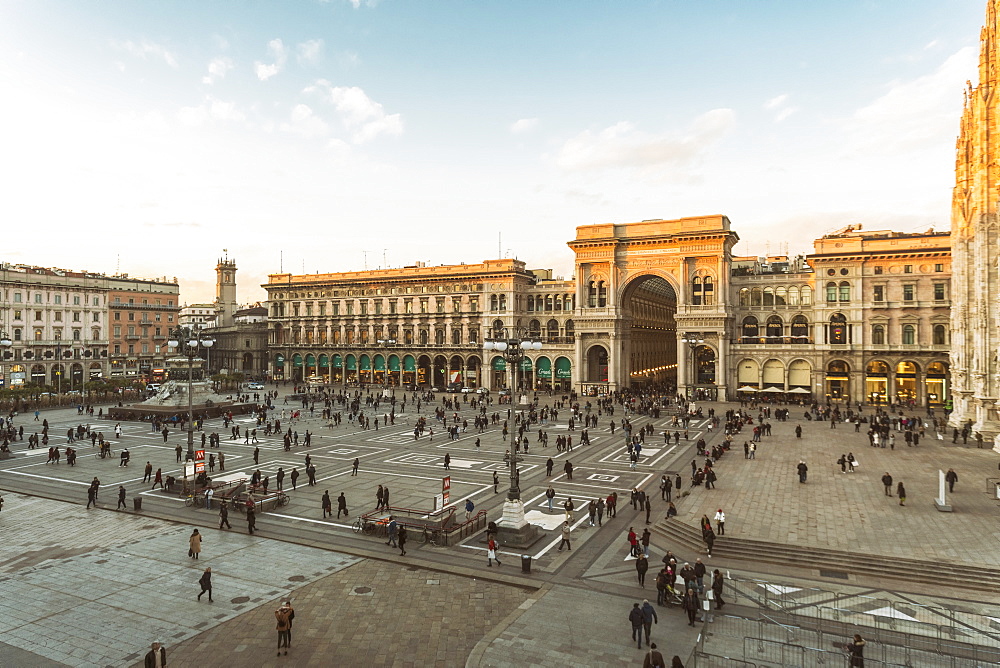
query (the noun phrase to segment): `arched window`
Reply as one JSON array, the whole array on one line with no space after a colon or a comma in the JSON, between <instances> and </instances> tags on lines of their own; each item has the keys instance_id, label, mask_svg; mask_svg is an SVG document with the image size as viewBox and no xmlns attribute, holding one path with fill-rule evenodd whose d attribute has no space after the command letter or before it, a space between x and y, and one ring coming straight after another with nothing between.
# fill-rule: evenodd
<instances>
[{"instance_id":1,"label":"arched window","mask_svg":"<svg viewBox=\"0 0 1000 668\"><path fill-rule=\"evenodd\" d=\"M554 310L559 311L563 310L563 300L561 295L555 295L554 300Z\"/></svg>"},{"instance_id":2,"label":"arched window","mask_svg":"<svg viewBox=\"0 0 1000 668\"><path fill-rule=\"evenodd\" d=\"M748 316L743 319L742 325L741 342L744 343L759 343L759 326L757 318L753 316Z\"/></svg>"},{"instance_id":3,"label":"arched window","mask_svg":"<svg viewBox=\"0 0 1000 668\"><path fill-rule=\"evenodd\" d=\"M607 287L604 281L598 281L598 307L607 307Z\"/></svg>"},{"instance_id":4,"label":"arched window","mask_svg":"<svg viewBox=\"0 0 1000 668\"><path fill-rule=\"evenodd\" d=\"M700 277L697 276L692 279L692 292L691 303L694 305L702 305L702 282Z\"/></svg>"},{"instance_id":5,"label":"arched window","mask_svg":"<svg viewBox=\"0 0 1000 668\"><path fill-rule=\"evenodd\" d=\"M783 342L783 322L780 316L773 315L768 318L766 325L766 342L770 344L778 344Z\"/></svg>"},{"instance_id":6,"label":"arched window","mask_svg":"<svg viewBox=\"0 0 1000 668\"><path fill-rule=\"evenodd\" d=\"M413 331L409 329L404 331L404 344L409 346L413 344ZM340 342L337 340L335 340L335 344ZM338 336L334 339L339 338Z\"/></svg>"},{"instance_id":7,"label":"arched window","mask_svg":"<svg viewBox=\"0 0 1000 668\"><path fill-rule=\"evenodd\" d=\"M460 345L462 342L462 332L460 328L456 328L452 330L452 341L451 341L453 345Z\"/></svg>"},{"instance_id":8,"label":"arched window","mask_svg":"<svg viewBox=\"0 0 1000 668\"><path fill-rule=\"evenodd\" d=\"M885 329L883 325L873 325L871 337L872 337L872 343L875 345L883 345L886 343L885 338Z\"/></svg>"},{"instance_id":9,"label":"arched window","mask_svg":"<svg viewBox=\"0 0 1000 668\"><path fill-rule=\"evenodd\" d=\"M758 288L754 288L751 292L751 306L761 306L762 302L762 291Z\"/></svg>"},{"instance_id":10,"label":"arched window","mask_svg":"<svg viewBox=\"0 0 1000 668\"><path fill-rule=\"evenodd\" d=\"M763 306L767 307L770 306L774 306L774 290L770 287L766 287L763 291Z\"/></svg>"},{"instance_id":11,"label":"arched window","mask_svg":"<svg viewBox=\"0 0 1000 668\"><path fill-rule=\"evenodd\" d=\"M800 294L800 304L804 306L811 305L812 288L808 286L800 286L799 290Z\"/></svg>"},{"instance_id":12,"label":"arched window","mask_svg":"<svg viewBox=\"0 0 1000 668\"><path fill-rule=\"evenodd\" d=\"M933 334L933 345L946 345L946 327L943 325L935 325L932 330Z\"/></svg>"},{"instance_id":13,"label":"arched window","mask_svg":"<svg viewBox=\"0 0 1000 668\"><path fill-rule=\"evenodd\" d=\"M428 330L420 330L418 335L419 339L419 345L424 346L428 344Z\"/></svg>"},{"instance_id":14,"label":"arched window","mask_svg":"<svg viewBox=\"0 0 1000 668\"><path fill-rule=\"evenodd\" d=\"M533 312L534 310L534 300L530 295L527 299L526 304L526 308L527 312Z\"/></svg>"},{"instance_id":15,"label":"arched window","mask_svg":"<svg viewBox=\"0 0 1000 668\"><path fill-rule=\"evenodd\" d=\"M568 342L572 342L575 338L575 324L573 320L567 320L565 324L565 336Z\"/></svg>"},{"instance_id":16,"label":"arched window","mask_svg":"<svg viewBox=\"0 0 1000 668\"><path fill-rule=\"evenodd\" d=\"M787 305L787 300L786 296L787 292L785 286L780 286L775 289L775 306L783 306Z\"/></svg>"},{"instance_id":17,"label":"arched window","mask_svg":"<svg viewBox=\"0 0 1000 668\"><path fill-rule=\"evenodd\" d=\"M504 336L504 324L502 320L497 319L493 321L492 326L492 333L491 338L500 338Z\"/></svg>"},{"instance_id":18,"label":"arched window","mask_svg":"<svg viewBox=\"0 0 1000 668\"><path fill-rule=\"evenodd\" d=\"M559 325L557 321L552 319L547 322L547 338L549 342L557 342L559 334Z\"/></svg>"},{"instance_id":19,"label":"arched window","mask_svg":"<svg viewBox=\"0 0 1000 668\"><path fill-rule=\"evenodd\" d=\"M96 341L100 340L100 329L92 329L92 340ZM20 330L15 330L15 339L20 341Z\"/></svg>"},{"instance_id":20,"label":"arched window","mask_svg":"<svg viewBox=\"0 0 1000 668\"><path fill-rule=\"evenodd\" d=\"M788 306L798 306L799 302L799 291L797 287L790 287L788 290Z\"/></svg>"},{"instance_id":21,"label":"arched window","mask_svg":"<svg viewBox=\"0 0 1000 668\"><path fill-rule=\"evenodd\" d=\"M552 295L545 295L545 311L549 311L549 312L553 311L553 299Z\"/></svg>"},{"instance_id":22,"label":"arched window","mask_svg":"<svg viewBox=\"0 0 1000 668\"><path fill-rule=\"evenodd\" d=\"M534 319L529 322L528 329L528 336L533 337L540 337L541 333L541 325L539 320Z\"/></svg>"},{"instance_id":23,"label":"arched window","mask_svg":"<svg viewBox=\"0 0 1000 668\"><path fill-rule=\"evenodd\" d=\"M439 345L443 345L445 342L445 331L442 329L436 329L434 336L435 340L435 344Z\"/></svg>"},{"instance_id":24,"label":"arched window","mask_svg":"<svg viewBox=\"0 0 1000 668\"><path fill-rule=\"evenodd\" d=\"M907 324L902 327L902 344L907 345L914 345L916 341L916 330L915 325Z\"/></svg>"},{"instance_id":25,"label":"arched window","mask_svg":"<svg viewBox=\"0 0 1000 668\"><path fill-rule=\"evenodd\" d=\"M711 276L704 276L702 283L703 301L704 305L714 305L714 284Z\"/></svg>"},{"instance_id":26,"label":"arched window","mask_svg":"<svg viewBox=\"0 0 1000 668\"><path fill-rule=\"evenodd\" d=\"M597 301L597 285L595 281L590 281L588 285L587 305L592 308L596 307Z\"/></svg>"},{"instance_id":27,"label":"arched window","mask_svg":"<svg viewBox=\"0 0 1000 668\"><path fill-rule=\"evenodd\" d=\"M746 307L750 305L750 290L747 288L742 288L739 292L739 305L742 307Z\"/></svg>"},{"instance_id":28,"label":"arched window","mask_svg":"<svg viewBox=\"0 0 1000 668\"><path fill-rule=\"evenodd\" d=\"M846 281L842 281L839 285L839 301L846 302L850 301L851 297L851 284Z\"/></svg>"},{"instance_id":29,"label":"arched window","mask_svg":"<svg viewBox=\"0 0 1000 668\"><path fill-rule=\"evenodd\" d=\"M490 296L490 311L497 311L499 302L497 295L494 294Z\"/></svg>"},{"instance_id":30,"label":"arched window","mask_svg":"<svg viewBox=\"0 0 1000 668\"><path fill-rule=\"evenodd\" d=\"M43 330L41 329L35 329L34 332L34 340L37 341L41 341L43 336Z\"/></svg>"},{"instance_id":31,"label":"arched window","mask_svg":"<svg viewBox=\"0 0 1000 668\"><path fill-rule=\"evenodd\" d=\"M507 297L504 293L499 296L499 310L504 311L507 309Z\"/></svg>"},{"instance_id":32,"label":"arched window","mask_svg":"<svg viewBox=\"0 0 1000 668\"><path fill-rule=\"evenodd\" d=\"M806 316L800 314L794 317L791 324L791 343L810 343L809 323Z\"/></svg>"},{"instance_id":33,"label":"arched window","mask_svg":"<svg viewBox=\"0 0 1000 668\"><path fill-rule=\"evenodd\" d=\"M826 285L826 302L837 302L837 284L834 282L828 282Z\"/></svg>"},{"instance_id":34,"label":"arched window","mask_svg":"<svg viewBox=\"0 0 1000 668\"><path fill-rule=\"evenodd\" d=\"M828 342L831 344L839 345L849 343L849 329L847 325L846 318L843 314L837 314L831 315L828 331Z\"/></svg>"}]
</instances>

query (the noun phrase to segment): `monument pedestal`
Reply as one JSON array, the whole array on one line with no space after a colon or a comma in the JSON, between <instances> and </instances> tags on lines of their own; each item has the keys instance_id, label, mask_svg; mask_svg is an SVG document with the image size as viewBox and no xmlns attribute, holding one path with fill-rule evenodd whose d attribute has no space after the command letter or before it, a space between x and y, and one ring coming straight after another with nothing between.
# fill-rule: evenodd
<instances>
[{"instance_id":1,"label":"monument pedestal","mask_svg":"<svg viewBox=\"0 0 1000 668\"><path fill-rule=\"evenodd\" d=\"M497 542L502 547L524 549L533 545L543 537L537 527L527 522L525 518L523 502L519 500L513 501L509 499L504 502L502 518L497 522Z\"/></svg>"}]
</instances>

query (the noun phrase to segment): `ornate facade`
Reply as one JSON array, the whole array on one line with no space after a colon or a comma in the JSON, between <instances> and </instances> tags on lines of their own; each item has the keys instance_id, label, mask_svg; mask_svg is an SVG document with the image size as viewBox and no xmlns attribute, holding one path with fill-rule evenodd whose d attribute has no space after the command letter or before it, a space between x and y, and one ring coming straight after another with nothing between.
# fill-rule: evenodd
<instances>
[{"instance_id":1,"label":"ornate facade","mask_svg":"<svg viewBox=\"0 0 1000 668\"><path fill-rule=\"evenodd\" d=\"M995 448L1000 450L1000 418L997 411L1000 398L1000 365L997 358L1000 347L1000 282L998 278L998 254L1000 241L997 212L1000 157L996 143L1000 113L997 94L998 72L1000 65L1000 32L998 28L999 0L988 0L986 22L982 29L978 86L968 83L956 151L956 180L953 196L952 219L952 240L955 259L955 302L952 314L952 373L954 388L954 410L951 415L951 424L956 427L971 424L973 429L995 439Z\"/></svg>"},{"instance_id":2,"label":"ornate facade","mask_svg":"<svg viewBox=\"0 0 1000 668\"><path fill-rule=\"evenodd\" d=\"M492 260L477 264L307 275L274 274L265 286L269 296L269 372L274 378L446 388L451 382L497 389L515 384L501 356L482 350L483 339L503 329L542 340L543 350L529 352L515 381L531 388L573 389L590 395L649 382L678 387L692 397L729 399L754 394L875 403L898 402L941 407L948 397L948 318L951 266L948 233L904 234L886 231L864 232L852 227L814 241L815 253L797 258L733 258L732 249L739 239L724 215L579 227L570 247L575 253L575 280L554 279L549 270L529 270L518 260Z\"/></svg>"}]
</instances>

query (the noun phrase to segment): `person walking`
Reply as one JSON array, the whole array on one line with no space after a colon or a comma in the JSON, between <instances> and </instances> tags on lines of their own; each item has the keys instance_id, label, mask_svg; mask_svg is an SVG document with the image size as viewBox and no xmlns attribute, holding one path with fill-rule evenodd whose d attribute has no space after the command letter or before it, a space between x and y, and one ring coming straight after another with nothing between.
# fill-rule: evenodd
<instances>
[{"instance_id":1,"label":"person walking","mask_svg":"<svg viewBox=\"0 0 1000 668\"><path fill-rule=\"evenodd\" d=\"M645 579L648 569L648 560L645 554L640 554L636 560L635 565L636 568L638 581L641 587L644 588Z\"/></svg>"},{"instance_id":2,"label":"person walking","mask_svg":"<svg viewBox=\"0 0 1000 668\"><path fill-rule=\"evenodd\" d=\"M213 602L212 593L212 571L211 567L207 567L199 579L199 583L201 590L196 599L200 601L202 594L208 593L209 598L209 602Z\"/></svg>"},{"instance_id":3,"label":"person walking","mask_svg":"<svg viewBox=\"0 0 1000 668\"><path fill-rule=\"evenodd\" d=\"M153 475L153 485L151 490L155 490L158 484L162 490L163 488L163 484L162 469L157 467L154 477Z\"/></svg>"},{"instance_id":4,"label":"person walking","mask_svg":"<svg viewBox=\"0 0 1000 668\"><path fill-rule=\"evenodd\" d=\"M383 506L383 498L384 494L382 485L378 485L376 492L376 510L380 510Z\"/></svg>"},{"instance_id":5,"label":"person walking","mask_svg":"<svg viewBox=\"0 0 1000 668\"><path fill-rule=\"evenodd\" d=\"M955 484L958 480L957 474L953 468L949 468L949 469L945 476L945 479L949 486L949 493L953 493Z\"/></svg>"},{"instance_id":6,"label":"person walking","mask_svg":"<svg viewBox=\"0 0 1000 668\"><path fill-rule=\"evenodd\" d=\"M120 485L118 492L118 503L116 509L127 508L125 501L126 501L126 491L125 487Z\"/></svg>"},{"instance_id":7,"label":"person walking","mask_svg":"<svg viewBox=\"0 0 1000 668\"><path fill-rule=\"evenodd\" d=\"M332 503L329 495L329 491L327 489L323 495L321 501L322 510L324 520L328 515L332 515Z\"/></svg>"},{"instance_id":8,"label":"person walking","mask_svg":"<svg viewBox=\"0 0 1000 668\"><path fill-rule=\"evenodd\" d=\"M144 668L164 668L167 666L165 649L160 642L153 642L151 645L151 650L144 656Z\"/></svg>"},{"instance_id":9,"label":"person walking","mask_svg":"<svg viewBox=\"0 0 1000 668\"><path fill-rule=\"evenodd\" d=\"M259 464L259 458L260 448L256 446L253 452L253 461L255 466Z\"/></svg>"},{"instance_id":10,"label":"person walking","mask_svg":"<svg viewBox=\"0 0 1000 668\"><path fill-rule=\"evenodd\" d=\"M339 519L342 511L345 517L349 517L349 516L346 498L344 492L341 492L338 498L338 510L337 519Z\"/></svg>"},{"instance_id":11,"label":"person walking","mask_svg":"<svg viewBox=\"0 0 1000 668\"><path fill-rule=\"evenodd\" d=\"M570 523L568 520L563 523L561 530L561 541L557 551L562 551L564 544L567 548L571 552L571 545L570 541L571 531Z\"/></svg>"},{"instance_id":12,"label":"person walking","mask_svg":"<svg viewBox=\"0 0 1000 668\"><path fill-rule=\"evenodd\" d=\"M389 540L386 541L386 545L390 545L393 547L398 547L397 541L398 529L399 529L398 524L394 517L390 515L388 519L389 519L387 526L387 535Z\"/></svg>"},{"instance_id":13,"label":"person walking","mask_svg":"<svg viewBox=\"0 0 1000 668\"><path fill-rule=\"evenodd\" d=\"M725 534L725 514L720 507L714 517L717 527L717 533L720 537Z\"/></svg>"},{"instance_id":14,"label":"person walking","mask_svg":"<svg viewBox=\"0 0 1000 668\"><path fill-rule=\"evenodd\" d=\"M229 529L232 528L228 519L228 505L224 500L220 506L220 513L219 511L220 520L219 529L221 530L224 526Z\"/></svg>"},{"instance_id":15,"label":"person walking","mask_svg":"<svg viewBox=\"0 0 1000 668\"><path fill-rule=\"evenodd\" d=\"M450 453L446 453L444 457L444 469L446 470L450 470L450 464L451 460Z\"/></svg>"},{"instance_id":16,"label":"person walking","mask_svg":"<svg viewBox=\"0 0 1000 668\"><path fill-rule=\"evenodd\" d=\"M352 464L352 476L357 476L359 468L360 462L359 458L355 458L355 459Z\"/></svg>"},{"instance_id":17,"label":"person walking","mask_svg":"<svg viewBox=\"0 0 1000 668\"><path fill-rule=\"evenodd\" d=\"M634 603L633 608L630 612L628 618L632 628L632 640L637 642L637 648L641 649L642 645L643 614L639 603Z\"/></svg>"},{"instance_id":18,"label":"person walking","mask_svg":"<svg viewBox=\"0 0 1000 668\"><path fill-rule=\"evenodd\" d=\"M88 487L88 493L87 491L88 499L86 509L89 509L92 505L96 508L97 495L97 491L96 486L92 485Z\"/></svg>"},{"instance_id":19,"label":"person walking","mask_svg":"<svg viewBox=\"0 0 1000 668\"><path fill-rule=\"evenodd\" d=\"M797 466L797 470L799 478L799 482L803 484L806 483L808 468L804 460L800 460Z\"/></svg>"},{"instance_id":20,"label":"person walking","mask_svg":"<svg viewBox=\"0 0 1000 668\"><path fill-rule=\"evenodd\" d=\"M471 499L467 499L465 506L465 511L466 521L470 520L475 507L473 501Z\"/></svg>"},{"instance_id":21,"label":"person walking","mask_svg":"<svg viewBox=\"0 0 1000 668\"><path fill-rule=\"evenodd\" d=\"M248 531L250 535L253 535L254 533L256 522L255 512L253 507L247 507L246 511L246 515L248 527Z\"/></svg>"},{"instance_id":22,"label":"person walking","mask_svg":"<svg viewBox=\"0 0 1000 668\"><path fill-rule=\"evenodd\" d=\"M284 655L287 655L290 644L291 616L292 612L290 607L284 604L275 610L276 628L278 634L277 657L282 655L281 649L284 647Z\"/></svg>"},{"instance_id":23,"label":"person walking","mask_svg":"<svg viewBox=\"0 0 1000 668\"><path fill-rule=\"evenodd\" d=\"M498 489L499 481L498 474L495 470L493 473L493 481L494 493L496 494L498 493Z\"/></svg>"},{"instance_id":24,"label":"person walking","mask_svg":"<svg viewBox=\"0 0 1000 668\"><path fill-rule=\"evenodd\" d=\"M564 465L564 472L568 480L572 480L573 466L571 462L567 460Z\"/></svg>"},{"instance_id":25,"label":"person walking","mask_svg":"<svg viewBox=\"0 0 1000 668\"><path fill-rule=\"evenodd\" d=\"M553 458L549 457L546 463L546 477L552 477L552 472L554 467L554 463Z\"/></svg>"},{"instance_id":26,"label":"person walking","mask_svg":"<svg viewBox=\"0 0 1000 668\"><path fill-rule=\"evenodd\" d=\"M644 500L644 504L646 513L645 524L651 524L650 516L652 508L651 503L651 499L649 495L647 495Z\"/></svg>"},{"instance_id":27,"label":"person walking","mask_svg":"<svg viewBox=\"0 0 1000 668\"><path fill-rule=\"evenodd\" d=\"M194 529L189 539L189 558L198 559L201 551L202 536L197 529Z\"/></svg>"},{"instance_id":28,"label":"person walking","mask_svg":"<svg viewBox=\"0 0 1000 668\"><path fill-rule=\"evenodd\" d=\"M658 624L658 620L656 611L647 599L643 599L643 604L641 609L643 617L643 626L647 648L650 644L651 627L654 623Z\"/></svg>"},{"instance_id":29,"label":"person walking","mask_svg":"<svg viewBox=\"0 0 1000 668\"><path fill-rule=\"evenodd\" d=\"M147 461L144 468L144 472L143 483L148 482L152 479L153 469L151 462Z\"/></svg>"},{"instance_id":30,"label":"person walking","mask_svg":"<svg viewBox=\"0 0 1000 668\"><path fill-rule=\"evenodd\" d=\"M649 547L651 538L651 534L650 529L646 527L643 532L640 538L641 554L648 558L649 556Z\"/></svg>"},{"instance_id":31,"label":"person walking","mask_svg":"<svg viewBox=\"0 0 1000 668\"><path fill-rule=\"evenodd\" d=\"M401 556L406 556L405 545L408 536L407 535L408 533L405 526L400 526L398 533L398 544L401 551Z\"/></svg>"},{"instance_id":32,"label":"person walking","mask_svg":"<svg viewBox=\"0 0 1000 668\"><path fill-rule=\"evenodd\" d=\"M553 510L553 502L556 494L554 488L550 485L546 491L545 496L547 500L548 510L551 511Z\"/></svg>"},{"instance_id":33,"label":"person walking","mask_svg":"<svg viewBox=\"0 0 1000 668\"><path fill-rule=\"evenodd\" d=\"M722 597L724 588L724 576L718 568L713 571L713 579L711 587L715 603L715 609L720 610L724 607L725 603Z\"/></svg>"},{"instance_id":34,"label":"person walking","mask_svg":"<svg viewBox=\"0 0 1000 668\"><path fill-rule=\"evenodd\" d=\"M665 660L661 652L658 651L656 643L652 643L643 662L643 668L666 668Z\"/></svg>"},{"instance_id":35,"label":"person walking","mask_svg":"<svg viewBox=\"0 0 1000 668\"><path fill-rule=\"evenodd\" d=\"M563 504L567 522L573 520L573 513L575 506L570 496Z\"/></svg>"},{"instance_id":36,"label":"person walking","mask_svg":"<svg viewBox=\"0 0 1000 668\"><path fill-rule=\"evenodd\" d=\"M893 496L891 489L893 483L893 479L889 472L885 472L881 479L881 481L884 487L884 492L886 496Z\"/></svg>"},{"instance_id":37,"label":"person walking","mask_svg":"<svg viewBox=\"0 0 1000 668\"><path fill-rule=\"evenodd\" d=\"M300 474L294 466L290 474L290 479L293 486L294 491L297 487L297 480Z\"/></svg>"},{"instance_id":38,"label":"person walking","mask_svg":"<svg viewBox=\"0 0 1000 668\"><path fill-rule=\"evenodd\" d=\"M487 546L488 566L491 567L492 565L492 561L496 560L498 567L501 563L496 553L497 548L497 544L495 540L491 537L488 541Z\"/></svg>"},{"instance_id":39,"label":"person walking","mask_svg":"<svg viewBox=\"0 0 1000 668\"><path fill-rule=\"evenodd\" d=\"M906 492L904 485L902 481L897 484L896 494L899 499L899 505L905 506Z\"/></svg>"},{"instance_id":40,"label":"person walking","mask_svg":"<svg viewBox=\"0 0 1000 668\"><path fill-rule=\"evenodd\" d=\"M682 600L682 608L687 614L689 621L689 626L694 626L697 615L700 608L700 600L697 594L693 588L688 588Z\"/></svg>"},{"instance_id":41,"label":"person walking","mask_svg":"<svg viewBox=\"0 0 1000 668\"><path fill-rule=\"evenodd\" d=\"M630 548L630 556L637 557L639 553L638 544L638 539L633 527L630 527L627 534L627 538Z\"/></svg>"}]
</instances>

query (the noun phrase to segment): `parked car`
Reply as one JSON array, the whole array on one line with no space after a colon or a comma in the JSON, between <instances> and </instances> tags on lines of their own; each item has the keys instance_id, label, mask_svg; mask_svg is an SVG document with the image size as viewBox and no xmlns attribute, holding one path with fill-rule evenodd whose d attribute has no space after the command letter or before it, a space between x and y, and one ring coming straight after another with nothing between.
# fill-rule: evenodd
<instances>
[{"instance_id":1,"label":"parked car","mask_svg":"<svg viewBox=\"0 0 1000 668\"><path fill-rule=\"evenodd\" d=\"M246 389L251 390L264 390L264 385L259 382L251 382L246 385Z\"/></svg>"}]
</instances>

